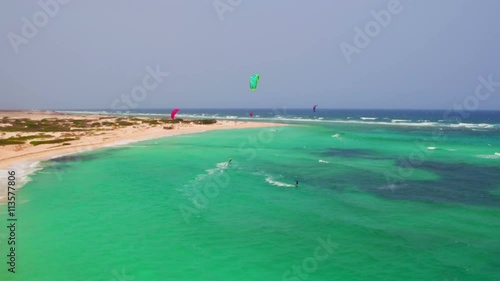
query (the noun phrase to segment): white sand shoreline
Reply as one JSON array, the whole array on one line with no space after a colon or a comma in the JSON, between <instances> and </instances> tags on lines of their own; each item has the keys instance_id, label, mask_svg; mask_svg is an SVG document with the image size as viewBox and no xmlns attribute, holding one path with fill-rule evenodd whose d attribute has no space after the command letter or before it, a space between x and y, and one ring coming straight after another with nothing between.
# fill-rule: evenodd
<instances>
[{"instance_id":1,"label":"white sand shoreline","mask_svg":"<svg viewBox=\"0 0 500 281\"><path fill-rule=\"evenodd\" d=\"M71 141L71 145L66 146L50 144L39 145L37 146L27 145L20 151L15 151L12 145L0 146L0 204L7 201L7 171L16 171L16 190L31 180L28 176L41 169L41 163L48 160L61 157L104 148L115 147L143 141L188 134L193 134L217 130L227 130L253 128L266 128L271 127L286 126L285 124L275 123L244 122L236 121L218 120L216 124L206 125L199 125L186 123L176 124L174 129L170 130L165 130L162 126L150 127L131 127L121 128L103 133L99 135L82 136L80 140ZM98 118L103 116L95 115L79 115L75 118ZM69 116L59 113L50 113L50 116L58 118L62 115L66 118ZM46 114L35 114L37 119L47 117ZM31 119L35 116L27 116Z\"/></svg>"}]
</instances>

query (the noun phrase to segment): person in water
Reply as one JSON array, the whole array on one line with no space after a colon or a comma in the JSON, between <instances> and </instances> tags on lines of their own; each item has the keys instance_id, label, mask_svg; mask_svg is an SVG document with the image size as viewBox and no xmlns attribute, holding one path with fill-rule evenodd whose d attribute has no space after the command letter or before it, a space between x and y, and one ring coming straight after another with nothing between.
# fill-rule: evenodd
<instances>
[{"instance_id":1,"label":"person in water","mask_svg":"<svg viewBox=\"0 0 500 281\"><path fill-rule=\"evenodd\" d=\"M297 179L296 182L295 187L299 187L298 186L299 183Z\"/></svg>"},{"instance_id":2,"label":"person in water","mask_svg":"<svg viewBox=\"0 0 500 281\"><path fill-rule=\"evenodd\" d=\"M229 166L230 162L231 164L232 158L229 158L228 163Z\"/></svg>"}]
</instances>

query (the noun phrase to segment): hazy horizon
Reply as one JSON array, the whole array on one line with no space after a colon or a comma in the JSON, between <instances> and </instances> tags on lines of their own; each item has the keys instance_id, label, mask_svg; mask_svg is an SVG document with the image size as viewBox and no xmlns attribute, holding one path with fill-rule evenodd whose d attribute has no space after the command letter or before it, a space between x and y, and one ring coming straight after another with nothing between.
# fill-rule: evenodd
<instances>
[{"instance_id":1,"label":"hazy horizon","mask_svg":"<svg viewBox=\"0 0 500 281\"><path fill-rule=\"evenodd\" d=\"M322 107L318 107L317 110L319 113L322 110L356 110L393 111L440 111L453 110L453 108L384 108L344 108ZM285 107L280 107L182 107L182 109L187 110L204 110L202 109L217 110L219 109L224 110L240 110L253 109L257 110L262 109L281 109L285 108L288 110L310 110L312 107ZM47 108L43 109L31 108L0 108L0 111L109 111L109 108ZM173 106L171 107L157 107L139 108L127 110L130 111L157 110L171 110L178 107ZM500 111L500 109L477 109L476 111L493 111L495 112ZM120 111L125 112L125 110L115 110Z\"/></svg>"},{"instance_id":2,"label":"hazy horizon","mask_svg":"<svg viewBox=\"0 0 500 281\"><path fill-rule=\"evenodd\" d=\"M180 1L112 1L27 0L0 2L0 33L5 37L0 43L0 109L74 110L81 109L131 110L157 108L305 108L317 104L324 109L352 109L445 110L462 106L474 110L500 110L500 19L497 15L500 5L499 1L439 1L381 0L362 2L320 0L314 3L294 1L283 2L243 1L210 0L193 3ZM249 91L249 77L259 72L261 77L257 91Z\"/></svg>"}]
</instances>

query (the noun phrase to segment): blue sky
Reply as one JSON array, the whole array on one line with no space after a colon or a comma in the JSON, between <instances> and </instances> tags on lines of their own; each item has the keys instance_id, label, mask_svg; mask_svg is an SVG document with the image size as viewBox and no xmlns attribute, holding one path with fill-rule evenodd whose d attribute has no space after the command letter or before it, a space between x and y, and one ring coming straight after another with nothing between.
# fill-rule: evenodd
<instances>
[{"instance_id":1,"label":"blue sky","mask_svg":"<svg viewBox=\"0 0 500 281\"><path fill-rule=\"evenodd\" d=\"M299 108L319 104L323 108L401 108L448 109L473 97L481 76L500 82L500 1L491 0L477 1L444 0L440 1L380 0L366 1L342 1L322 0L312 1L216 0L188 1L180 0L108 1L46 0L2 1L0 5L0 96L0 109L72 109L93 108L106 109L123 102L122 97L132 97L134 108L237 108L280 107ZM479 101L478 109L500 109L500 87L495 87L496 91ZM254 73L261 73L258 91L252 92L248 88L248 79ZM369 44L356 45L356 27L369 37ZM148 67L169 74L157 80L148 77ZM358 51L346 57L340 46L344 42ZM381 15L389 13L391 18L377 22L371 11ZM371 28L371 35L367 35L366 26ZM35 32L25 25L32 25L36 28Z\"/></svg>"}]
</instances>

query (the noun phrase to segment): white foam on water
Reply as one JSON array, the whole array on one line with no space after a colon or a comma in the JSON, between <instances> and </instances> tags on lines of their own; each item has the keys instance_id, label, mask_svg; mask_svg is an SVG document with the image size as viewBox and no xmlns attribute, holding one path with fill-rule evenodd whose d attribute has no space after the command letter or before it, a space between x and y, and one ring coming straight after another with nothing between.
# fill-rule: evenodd
<instances>
[{"instance_id":1,"label":"white foam on water","mask_svg":"<svg viewBox=\"0 0 500 281\"><path fill-rule=\"evenodd\" d=\"M496 152L494 154L488 155L477 155L475 156L479 158L490 159L500 159L500 153Z\"/></svg>"},{"instance_id":2,"label":"white foam on water","mask_svg":"<svg viewBox=\"0 0 500 281\"><path fill-rule=\"evenodd\" d=\"M323 160L320 159L318 162L323 163L330 163L330 162Z\"/></svg>"},{"instance_id":3,"label":"white foam on water","mask_svg":"<svg viewBox=\"0 0 500 281\"><path fill-rule=\"evenodd\" d=\"M229 162L219 162L221 163L216 163L215 167L210 169L205 170L205 173L198 174L195 179L190 181L182 187L175 189L183 195L189 199L196 207L200 208L204 208L204 205L199 203L196 199L198 194L202 191L203 186L209 181L215 178L218 174L222 174L229 166Z\"/></svg>"},{"instance_id":4,"label":"white foam on water","mask_svg":"<svg viewBox=\"0 0 500 281\"><path fill-rule=\"evenodd\" d=\"M470 123L452 124L446 124L435 122L413 122L409 120L394 119L398 121L391 120L391 122L380 122L365 118L374 118L372 117L361 117L365 120L330 120L308 119L286 118L280 116L276 116L276 118L263 118L262 121L272 121L278 119L281 121L299 122L322 122L331 123L350 124L373 125L399 126L406 127L435 127L440 129L444 128L461 129L471 129L475 128L484 129L500 129L500 124L474 124Z\"/></svg>"},{"instance_id":5,"label":"white foam on water","mask_svg":"<svg viewBox=\"0 0 500 281\"><path fill-rule=\"evenodd\" d=\"M14 178L15 176L15 185L14 187L16 191L22 187L26 184L31 181L31 175L37 171L41 170L42 168L39 161L34 162L23 162L17 163L11 166L7 169L0 169L0 202L6 198L7 194L9 171L14 171L15 173Z\"/></svg>"},{"instance_id":6,"label":"white foam on water","mask_svg":"<svg viewBox=\"0 0 500 281\"><path fill-rule=\"evenodd\" d=\"M221 171L222 172L223 170L228 168L229 164L228 162L221 162L216 164L217 169Z\"/></svg>"},{"instance_id":7,"label":"white foam on water","mask_svg":"<svg viewBox=\"0 0 500 281\"><path fill-rule=\"evenodd\" d=\"M331 136L333 138L340 138L340 134L338 133Z\"/></svg>"},{"instance_id":8,"label":"white foam on water","mask_svg":"<svg viewBox=\"0 0 500 281\"><path fill-rule=\"evenodd\" d=\"M390 184L386 185L378 188L384 190L389 190L393 191L394 190L399 189L405 186L407 184Z\"/></svg>"},{"instance_id":9,"label":"white foam on water","mask_svg":"<svg viewBox=\"0 0 500 281\"><path fill-rule=\"evenodd\" d=\"M484 129L488 129L495 128L495 126L491 124L479 123L481 124L467 123L460 123L458 124L449 124L448 126L452 128L469 128Z\"/></svg>"},{"instance_id":10,"label":"white foam on water","mask_svg":"<svg viewBox=\"0 0 500 281\"><path fill-rule=\"evenodd\" d=\"M274 181L273 177L269 176L264 180L270 184L277 186L284 187L293 187L296 185L289 184L275 180Z\"/></svg>"},{"instance_id":11,"label":"white foam on water","mask_svg":"<svg viewBox=\"0 0 500 281\"><path fill-rule=\"evenodd\" d=\"M438 148L436 147L432 147L430 146L426 148L429 150L435 150Z\"/></svg>"},{"instance_id":12,"label":"white foam on water","mask_svg":"<svg viewBox=\"0 0 500 281\"><path fill-rule=\"evenodd\" d=\"M360 117L361 120L376 120L379 118L373 117Z\"/></svg>"}]
</instances>

